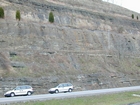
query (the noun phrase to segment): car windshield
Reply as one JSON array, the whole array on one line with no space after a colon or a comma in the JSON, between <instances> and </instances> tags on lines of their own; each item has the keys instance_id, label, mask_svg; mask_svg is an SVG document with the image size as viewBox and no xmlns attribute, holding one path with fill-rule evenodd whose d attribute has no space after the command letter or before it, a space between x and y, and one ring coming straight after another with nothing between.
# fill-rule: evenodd
<instances>
[{"instance_id":1,"label":"car windshield","mask_svg":"<svg viewBox=\"0 0 140 105\"><path fill-rule=\"evenodd\" d=\"M55 88L56 88L60 85L56 85Z\"/></svg>"},{"instance_id":2,"label":"car windshield","mask_svg":"<svg viewBox=\"0 0 140 105\"><path fill-rule=\"evenodd\" d=\"M58 85L57 85L56 88L60 86Z\"/></svg>"},{"instance_id":3,"label":"car windshield","mask_svg":"<svg viewBox=\"0 0 140 105\"><path fill-rule=\"evenodd\" d=\"M20 90L20 87L16 87L16 88L13 89L15 90Z\"/></svg>"},{"instance_id":4,"label":"car windshield","mask_svg":"<svg viewBox=\"0 0 140 105\"><path fill-rule=\"evenodd\" d=\"M62 87L62 84L60 84L56 86L57 87L55 88Z\"/></svg>"}]
</instances>

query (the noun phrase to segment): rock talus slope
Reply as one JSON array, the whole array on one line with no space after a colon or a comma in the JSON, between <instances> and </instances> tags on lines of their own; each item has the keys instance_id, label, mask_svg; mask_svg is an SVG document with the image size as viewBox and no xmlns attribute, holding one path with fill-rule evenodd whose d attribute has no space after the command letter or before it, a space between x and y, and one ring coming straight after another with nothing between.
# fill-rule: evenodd
<instances>
[{"instance_id":1,"label":"rock talus slope","mask_svg":"<svg viewBox=\"0 0 140 105\"><path fill-rule=\"evenodd\" d=\"M0 88L0 92L2 93L15 86L18 85L28 84L33 86L37 93L46 93L49 88L61 82L70 82L74 84L76 90L83 90L105 88L109 88L127 86L134 86L140 84L140 60L139 56L140 52L140 40L139 36L140 32L140 21L136 19L132 19L130 15L134 14L139 17L139 14L121 7L98 0L0 0L0 6L4 8L5 12L5 18L0 20ZM50 11L52 11L55 19L54 23L49 23L48 19ZM16 10L20 10L21 16L21 21L16 21L15 16Z\"/></svg>"}]
</instances>

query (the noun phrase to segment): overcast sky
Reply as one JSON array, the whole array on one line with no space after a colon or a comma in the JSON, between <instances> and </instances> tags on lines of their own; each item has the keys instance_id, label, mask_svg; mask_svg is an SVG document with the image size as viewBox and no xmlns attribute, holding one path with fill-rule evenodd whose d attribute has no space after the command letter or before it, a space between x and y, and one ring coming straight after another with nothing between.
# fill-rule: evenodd
<instances>
[{"instance_id":1,"label":"overcast sky","mask_svg":"<svg viewBox=\"0 0 140 105\"><path fill-rule=\"evenodd\" d=\"M105 1L114 2L116 4L124 7L130 10L140 13L140 0L102 0Z\"/></svg>"}]
</instances>

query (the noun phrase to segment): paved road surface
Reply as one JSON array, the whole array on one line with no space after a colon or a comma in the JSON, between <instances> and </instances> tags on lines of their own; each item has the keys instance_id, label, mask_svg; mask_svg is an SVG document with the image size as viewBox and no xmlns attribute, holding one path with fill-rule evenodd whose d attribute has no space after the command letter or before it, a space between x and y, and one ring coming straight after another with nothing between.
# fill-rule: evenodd
<instances>
[{"instance_id":1,"label":"paved road surface","mask_svg":"<svg viewBox=\"0 0 140 105\"><path fill-rule=\"evenodd\" d=\"M116 88L106 89L94 90L82 91L67 93L51 94L34 95L30 96L24 96L12 97L0 98L0 104L7 104L11 103L22 102L34 100L34 101L37 100L44 100L57 99L70 98L77 97L86 96L90 96L102 94L116 93L118 92L133 91L140 90L140 86L136 86L134 87L130 87Z\"/></svg>"}]
</instances>

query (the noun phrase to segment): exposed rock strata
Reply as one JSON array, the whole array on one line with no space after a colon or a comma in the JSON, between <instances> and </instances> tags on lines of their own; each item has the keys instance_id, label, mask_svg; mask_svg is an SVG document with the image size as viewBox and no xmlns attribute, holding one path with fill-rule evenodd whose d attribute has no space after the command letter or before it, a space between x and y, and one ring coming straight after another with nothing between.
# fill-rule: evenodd
<instances>
[{"instance_id":1,"label":"exposed rock strata","mask_svg":"<svg viewBox=\"0 0 140 105\"><path fill-rule=\"evenodd\" d=\"M140 30L140 21L131 19L131 14L135 12L133 12L110 4L110 8L107 7L107 3L100 1L94 0L86 0L87 3L84 4L85 0L42 0L2 0L1 6L3 6L5 10L5 19L0 19L0 64L0 94L17 85L29 84L33 86L36 91L36 94L41 93L46 93L49 88L61 82L66 82L68 81L73 83L75 87L75 90L83 90L92 89L107 88L127 86L134 86L140 84L140 73L139 69L140 65L139 61L140 47L140 40L139 36ZM55 22L52 24L48 22L48 15L50 11L53 11L55 18ZM16 21L15 16L15 11L20 8L21 14L21 21ZM138 16L140 14L134 13Z\"/></svg>"}]
</instances>

